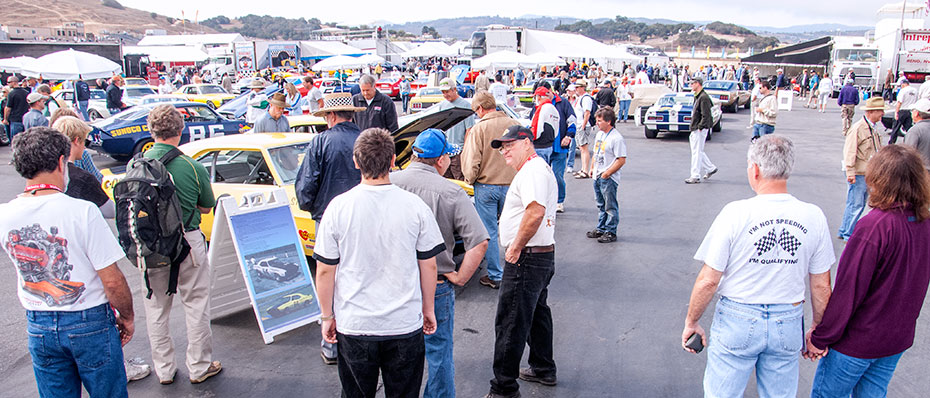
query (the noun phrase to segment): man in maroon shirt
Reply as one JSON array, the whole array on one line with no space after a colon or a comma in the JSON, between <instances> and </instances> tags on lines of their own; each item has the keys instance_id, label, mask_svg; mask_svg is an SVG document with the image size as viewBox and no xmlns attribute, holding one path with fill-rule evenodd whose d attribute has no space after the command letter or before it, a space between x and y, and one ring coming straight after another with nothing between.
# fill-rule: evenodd
<instances>
[{"instance_id":1,"label":"man in maroon shirt","mask_svg":"<svg viewBox=\"0 0 930 398\"><path fill-rule=\"evenodd\" d=\"M924 168L919 154L910 146L890 145L881 149L866 168L866 183L870 188L869 206L874 209L859 221L842 255L837 269L836 284L820 324L808 336L808 356L826 355L819 365L813 383L812 397L854 396L859 397L886 397L888 385L901 355L913 344L916 324L930 281L930 221L930 176Z\"/></svg>"}]
</instances>

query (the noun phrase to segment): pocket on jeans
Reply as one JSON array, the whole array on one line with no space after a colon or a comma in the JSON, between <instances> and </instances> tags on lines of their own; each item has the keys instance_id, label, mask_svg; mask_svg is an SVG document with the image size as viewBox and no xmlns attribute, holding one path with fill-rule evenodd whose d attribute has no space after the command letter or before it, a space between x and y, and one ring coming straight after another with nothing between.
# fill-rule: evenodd
<instances>
[{"instance_id":1,"label":"pocket on jeans","mask_svg":"<svg viewBox=\"0 0 930 398\"><path fill-rule=\"evenodd\" d=\"M778 331L779 341L779 348L787 352L794 353L799 352L802 347L804 338L803 323L803 312L795 316L775 321L776 327Z\"/></svg>"},{"instance_id":2,"label":"pocket on jeans","mask_svg":"<svg viewBox=\"0 0 930 398\"><path fill-rule=\"evenodd\" d=\"M747 316L739 315L733 312L727 311L723 311L718 309L714 318L711 329L711 335L712 343L718 343L730 350L740 350L747 349L753 341L756 332L757 320Z\"/></svg>"},{"instance_id":3,"label":"pocket on jeans","mask_svg":"<svg viewBox=\"0 0 930 398\"><path fill-rule=\"evenodd\" d=\"M79 367L91 369L97 369L106 365L110 360L113 348L110 334L112 326L107 326L100 329L88 333L72 334L68 336L71 344L71 350ZM115 332L115 328L111 331Z\"/></svg>"},{"instance_id":4,"label":"pocket on jeans","mask_svg":"<svg viewBox=\"0 0 930 398\"><path fill-rule=\"evenodd\" d=\"M45 344L44 335L30 332L27 331L28 339L28 349L31 355L33 363L41 367L46 367L49 363L49 356Z\"/></svg>"}]
</instances>

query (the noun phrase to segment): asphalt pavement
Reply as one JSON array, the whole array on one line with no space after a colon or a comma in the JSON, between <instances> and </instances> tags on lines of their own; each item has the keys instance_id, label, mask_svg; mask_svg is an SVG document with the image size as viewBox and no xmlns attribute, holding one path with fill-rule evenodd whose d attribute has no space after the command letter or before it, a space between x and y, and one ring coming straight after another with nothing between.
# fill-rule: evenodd
<instances>
[{"instance_id":1,"label":"asphalt pavement","mask_svg":"<svg viewBox=\"0 0 930 398\"><path fill-rule=\"evenodd\" d=\"M618 242L603 245L583 235L596 224L592 180L567 177L566 212L557 216L556 272L548 293L554 319L555 358L558 368L558 385L552 388L521 381L521 391L525 397L702 397L702 377L707 353L692 355L680 348L680 337L691 288L701 264L691 258L714 218L726 203L754 195L746 180L746 153L751 133L747 126L750 112L742 110L737 114L723 114L722 130L706 145L706 152L720 170L712 179L697 185L685 185L689 167L688 135L665 134L656 139L645 139L642 129L631 122L617 124L628 145L628 160L622 171L619 197L621 217ZM224 372L201 385L190 385L184 364L185 330L181 305L175 305L171 320L179 371L175 384L163 387L154 376L128 385L131 397L247 397L272 395L279 397L335 397L340 394L336 367L323 365L319 357L320 328L314 324L280 335L269 345L263 344L253 312L245 311L214 321L214 358L223 362ZM843 139L839 108L832 103L825 114L802 108L780 112L776 132L793 138L798 156L788 189L798 198L822 207L834 234L842 217L847 185L840 166ZM488 392L492 361L497 291L479 285L476 277L457 293L455 325L455 358L457 397L479 397ZM16 295L16 274L7 256L0 256L0 394L12 397L37 396L27 345L26 323ZM890 397L920 397L930 390L930 380L922 369L930 357L927 305L918 324L915 345L903 356L890 386ZM136 310L136 337L123 349L127 357L141 357L151 363L142 305L143 294L140 273L124 260L119 263L133 290ZM8 201L20 192L24 182L8 164L11 148L3 146L0 150L0 201ZM798 397L808 397L816 365L802 359ZM701 323L709 331L713 310L708 310ZM844 243L832 241L838 258ZM746 396L757 396L752 380ZM806 318L810 320L810 306L806 304Z\"/></svg>"}]
</instances>

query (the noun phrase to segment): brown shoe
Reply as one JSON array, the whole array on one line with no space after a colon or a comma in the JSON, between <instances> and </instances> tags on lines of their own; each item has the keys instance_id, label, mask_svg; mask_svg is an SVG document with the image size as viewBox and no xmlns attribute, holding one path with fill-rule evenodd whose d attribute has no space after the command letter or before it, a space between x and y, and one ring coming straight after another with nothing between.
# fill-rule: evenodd
<instances>
[{"instance_id":1,"label":"brown shoe","mask_svg":"<svg viewBox=\"0 0 930 398\"><path fill-rule=\"evenodd\" d=\"M210 365L206 372L201 376L195 379L191 377L190 382L193 384L199 384L216 375L220 373L223 369L221 363L218 361L213 361Z\"/></svg>"},{"instance_id":2,"label":"brown shoe","mask_svg":"<svg viewBox=\"0 0 930 398\"><path fill-rule=\"evenodd\" d=\"M493 289L498 289L500 285L500 281L491 280L486 274L485 276L483 276L479 279L479 283L482 285L490 287Z\"/></svg>"}]
</instances>

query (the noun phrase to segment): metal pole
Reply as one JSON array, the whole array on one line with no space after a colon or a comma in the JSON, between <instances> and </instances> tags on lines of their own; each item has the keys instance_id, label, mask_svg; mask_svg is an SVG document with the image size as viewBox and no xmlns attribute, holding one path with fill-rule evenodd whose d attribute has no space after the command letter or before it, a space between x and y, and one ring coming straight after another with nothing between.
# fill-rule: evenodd
<instances>
[{"instance_id":1,"label":"metal pole","mask_svg":"<svg viewBox=\"0 0 930 398\"><path fill-rule=\"evenodd\" d=\"M898 45L896 51L894 55L895 63L894 67L895 69L895 78L897 79L900 72L899 68L900 60L900 53L903 49L903 32L904 26L903 26L906 7L907 0L903 0L902 5L901 18L900 23L900 27L897 36Z\"/></svg>"}]
</instances>

